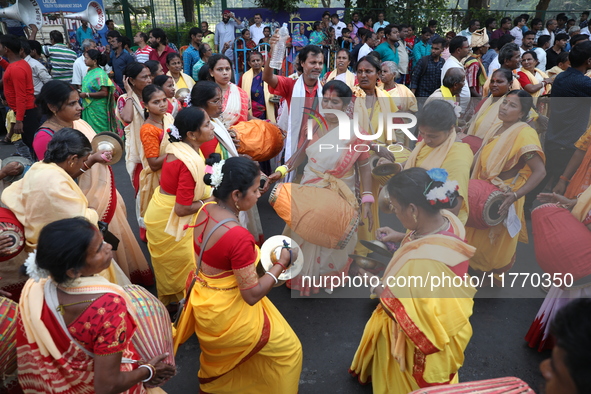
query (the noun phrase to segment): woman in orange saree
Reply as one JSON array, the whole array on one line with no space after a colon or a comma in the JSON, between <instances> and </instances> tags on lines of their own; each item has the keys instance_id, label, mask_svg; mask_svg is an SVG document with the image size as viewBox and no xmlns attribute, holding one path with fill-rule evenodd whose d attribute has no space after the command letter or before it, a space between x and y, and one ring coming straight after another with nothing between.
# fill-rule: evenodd
<instances>
[{"instance_id":1,"label":"woman in orange saree","mask_svg":"<svg viewBox=\"0 0 591 394\"><path fill-rule=\"evenodd\" d=\"M460 220L446 209L452 208L458 203L457 182L448 180L446 171L439 168L428 170L416 167L401 172L392 178L387 185L391 206L401 223L409 231L387 267L381 280L367 271L360 269L360 274L367 274L372 287L372 297L379 297L380 302L367 324L349 371L354 376L363 384L371 381L374 393L406 393L431 386L458 383L458 371L464 361L464 352L472 335L472 329L469 320L472 313L474 289L469 282L467 272L469 259L474 253L474 248L464 242L465 232ZM428 278L434 276L447 278L450 284L430 287ZM386 239L393 230L381 227L377 233L386 232ZM418 279L422 284L411 284Z\"/></svg>"},{"instance_id":2,"label":"woman in orange saree","mask_svg":"<svg viewBox=\"0 0 591 394\"><path fill-rule=\"evenodd\" d=\"M259 196L260 171L257 164L244 157L233 157L213 165L212 173L205 176L205 182L213 187L215 200L205 204L198 214L194 231L195 252L199 255L194 282L188 293L188 297L175 334L175 350L195 332L201 347L199 378L201 393L297 393L302 359L301 343L281 314L266 296L277 281L277 276L292 263L288 249L283 249L279 260L266 274L259 278L255 268L259 260L260 252L252 235L238 224L238 212L251 208L256 203Z\"/></svg>"},{"instance_id":3,"label":"woman in orange saree","mask_svg":"<svg viewBox=\"0 0 591 394\"><path fill-rule=\"evenodd\" d=\"M130 341L136 328L135 311L131 302L122 288L109 282L101 276L95 275L111 265L112 255L111 246L103 241L102 235L92 223L80 218L60 220L49 224L41 231L37 252L29 257L26 264L30 278L23 291L19 307L19 330L17 334L17 351L19 382L25 393L58 393L73 394L93 392L102 393L164 393L161 389L147 390L142 383L156 384L175 375L175 368L161 362L167 355L160 355L142 365L138 365L139 355Z\"/></svg>"}]
</instances>

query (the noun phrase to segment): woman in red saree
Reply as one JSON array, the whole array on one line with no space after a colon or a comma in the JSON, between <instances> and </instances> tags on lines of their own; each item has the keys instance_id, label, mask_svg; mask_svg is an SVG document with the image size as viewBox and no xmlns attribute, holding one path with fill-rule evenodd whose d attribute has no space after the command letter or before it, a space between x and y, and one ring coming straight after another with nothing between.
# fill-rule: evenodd
<instances>
[{"instance_id":1,"label":"woman in red saree","mask_svg":"<svg viewBox=\"0 0 591 394\"><path fill-rule=\"evenodd\" d=\"M95 274L103 270L110 264L112 257L111 246L103 241L102 235L94 225L81 218L72 218L50 223L41 231L37 253L30 256L26 264L30 278L23 291L19 307L19 330L17 334L17 351L20 385L25 393L64 393L69 394L95 392L100 393L163 393L161 389L147 390L142 383L158 384L174 375L175 368L161 362L167 355L161 355L138 366L139 356L131 342L136 327L134 309L124 290Z\"/></svg>"},{"instance_id":2,"label":"woman in red saree","mask_svg":"<svg viewBox=\"0 0 591 394\"><path fill-rule=\"evenodd\" d=\"M231 82L232 74L232 65L230 59L224 55L217 54L211 57L208 63L210 76L220 87L222 91L222 113L220 118L225 127L229 128L239 122L248 120L252 117L249 115L250 109L250 99L248 94L242 89L235 84Z\"/></svg>"}]
</instances>

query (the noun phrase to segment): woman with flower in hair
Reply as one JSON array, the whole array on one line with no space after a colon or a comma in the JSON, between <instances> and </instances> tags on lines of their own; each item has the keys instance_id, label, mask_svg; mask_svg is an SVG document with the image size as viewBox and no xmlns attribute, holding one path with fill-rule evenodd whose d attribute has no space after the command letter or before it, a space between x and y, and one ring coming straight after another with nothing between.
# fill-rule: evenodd
<instances>
[{"instance_id":1,"label":"woman with flower in hair","mask_svg":"<svg viewBox=\"0 0 591 394\"><path fill-rule=\"evenodd\" d=\"M298 251L282 248L278 261L261 277L257 276L256 266L259 261L260 253L253 236L238 223L239 212L253 208L259 197L260 172L258 164L245 157L232 157L212 165L212 173L204 176L205 183L212 186L214 200L206 203L196 217L194 232L194 252L199 256L193 285L188 292L186 305L180 318L175 337L175 350L193 334L197 335L201 349L199 379L201 392L221 394L228 393L278 393L297 394L302 362L302 351L299 339L281 314L266 296L277 282L277 278L297 257Z\"/></svg>"},{"instance_id":2,"label":"woman with flower in hair","mask_svg":"<svg viewBox=\"0 0 591 394\"><path fill-rule=\"evenodd\" d=\"M507 220L519 224L512 235L504 223L487 229L467 228L467 242L478 249L470 262L470 267L479 275L491 272L495 274L495 283L498 275L510 270L514 263L518 241L527 242L528 237L524 213L525 195L534 189L544 178L546 174L544 162L545 158L537 132L525 122L533 105L532 95L522 90L512 90L504 97L499 107L498 117L502 123L490 129L483 139L483 145L475 157L471 179L485 180L499 188L505 195L505 199L499 209L499 214L508 214Z\"/></svg>"},{"instance_id":3,"label":"woman with flower in hair","mask_svg":"<svg viewBox=\"0 0 591 394\"><path fill-rule=\"evenodd\" d=\"M26 284L21 297L19 308L17 343L18 376L21 387L25 393L109 393L144 394L149 391L143 384L157 385L175 375L175 367L162 362L168 355L163 354L139 363L141 357L131 342L137 327L136 310L123 288L109 282L98 274L109 266L112 260L112 247L104 241L102 235L94 224L81 217L58 220L48 224L40 231L37 253L31 254L25 264L30 278ZM152 332L156 337L160 332ZM125 362L125 357L133 362Z\"/></svg>"},{"instance_id":4,"label":"woman with flower in hair","mask_svg":"<svg viewBox=\"0 0 591 394\"><path fill-rule=\"evenodd\" d=\"M169 128L166 137L172 142L167 145L162 164L162 174L159 187L155 190L145 215L145 222L147 231L148 247L152 260L159 299L173 311L183 297L186 278L195 265L194 254L192 250L192 229L187 229L187 225L193 223L195 214L203 205L203 200L209 197L210 191L203 182L202 178L205 173L205 161L199 150L202 144L212 139L214 135L210 119L206 112L199 108L189 107L178 114L174 124Z\"/></svg>"},{"instance_id":5,"label":"woman with flower in hair","mask_svg":"<svg viewBox=\"0 0 591 394\"><path fill-rule=\"evenodd\" d=\"M360 268L360 273L368 276L368 282L372 287L372 297L378 297L380 302L366 326L359 346L349 371L363 384L372 381L373 393L406 393L434 385L458 383L458 371L464 361L464 352L472 335L472 329L469 320L472 313L474 290L467 279L468 261L476 249L464 242L465 230L460 220L448 210L459 204L458 183L447 178L447 171L440 168L425 169L416 167L400 172L387 183L390 207L402 224L408 231L385 271L382 279ZM428 283L430 277L444 278L438 286L414 285L413 280ZM379 228L377 232L380 241L388 241L392 230L388 228Z\"/></svg>"}]
</instances>

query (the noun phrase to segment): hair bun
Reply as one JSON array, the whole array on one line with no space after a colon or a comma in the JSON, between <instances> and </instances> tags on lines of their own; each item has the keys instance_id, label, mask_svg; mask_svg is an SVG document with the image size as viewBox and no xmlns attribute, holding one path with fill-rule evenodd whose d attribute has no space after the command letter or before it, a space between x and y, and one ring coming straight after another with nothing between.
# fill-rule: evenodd
<instances>
[{"instance_id":1,"label":"hair bun","mask_svg":"<svg viewBox=\"0 0 591 394\"><path fill-rule=\"evenodd\" d=\"M205 174L203 178L204 183L208 186L211 186L212 184L211 174Z\"/></svg>"},{"instance_id":2,"label":"hair bun","mask_svg":"<svg viewBox=\"0 0 591 394\"><path fill-rule=\"evenodd\" d=\"M210 166L221 161L221 155L218 153L211 153L207 159L205 160L205 164Z\"/></svg>"}]
</instances>

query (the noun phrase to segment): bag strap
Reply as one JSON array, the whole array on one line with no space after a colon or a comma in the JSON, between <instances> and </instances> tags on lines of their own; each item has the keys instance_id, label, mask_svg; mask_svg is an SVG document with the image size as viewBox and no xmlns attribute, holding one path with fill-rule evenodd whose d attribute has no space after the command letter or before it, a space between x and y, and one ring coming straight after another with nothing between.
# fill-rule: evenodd
<instances>
[{"instance_id":1,"label":"bag strap","mask_svg":"<svg viewBox=\"0 0 591 394\"><path fill-rule=\"evenodd\" d=\"M231 218L227 218L217 223L213 228L207 235L205 238L204 242L201 243L200 251L197 262L197 273L199 272L201 264L202 258L205 248L206 245L213 233L219 228L226 223L231 222L233 221L238 223L237 219Z\"/></svg>"}]
</instances>

